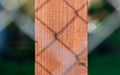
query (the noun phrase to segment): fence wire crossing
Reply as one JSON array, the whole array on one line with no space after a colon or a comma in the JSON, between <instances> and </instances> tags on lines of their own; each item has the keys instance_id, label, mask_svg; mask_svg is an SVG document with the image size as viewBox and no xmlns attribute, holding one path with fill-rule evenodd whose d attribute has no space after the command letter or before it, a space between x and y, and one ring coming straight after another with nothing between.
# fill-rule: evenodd
<instances>
[{"instance_id":1,"label":"fence wire crossing","mask_svg":"<svg viewBox=\"0 0 120 75\"><path fill-rule=\"evenodd\" d=\"M1 6L0 11L0 32L7 28L11 23L15 23L16 25L19 29L33 40L34 40L34 22L30 16L28 15L27 14L27 13L22 11L21 8L28 3L30 3L34 1L35 0L29 0L31 1L25 0L20 0L22 1L15 0L11 0L10 4L9 1L10 0L1 0L0 3L0 8ZM34 4L32 8L31 6L31 11L33 7L34 10Z\"/></svg>"},{"instance_id":2,"label":"fence wire crossing","mask_svg":"<svg viewBox=\"0 0 120 75\"><path fill-rule=\"evenodd\" d=\"M54 0L36 0L36 8L35 13L36 22L35 26L36 40L36 75L87 75L87 42L86 44L87 38L87 1L77 0L76 1L78 4L76 3L74 6L74 0L73 2L68 0L58 0L60 1ZM72 38L70 39L68 38L73 37L69 34L69 31L73 33L75 33L68 29L73 29L73 27L76 23L77 25L77 32L80 33L79 39L77 41L83 43L78 43L77 46L73 47L68 43L75 40ZM58 10L62 10L62 13L64 13L60 16L64 16L62 18L66 18L64 20L66 19L67 16L68 20L64 22L62 21L61 21L61 18L57 22L58 25L61 25L61 23L62 22L62 26L57 27L54 29L55 26L57 26L56 23L52 23L53 21L48 22L49 19L47 19L49 16L51 19L55 19L54 16L58 16L55 14L61 12L61 11L57 11L58 9L56 8L62 8ZM64 38L66 34L67 35L67 39L62 38L63 36ZM69 13L71 14L66 16L66 12L67 12L68 15ZM69 42L64 42L67 40ZM48 11L45 9L48 8ZM81 5L78 5L79 3ZM66 11L67 9L69 11ZM53 12L54 11L55 11L57 12ZM50 15L48 14L51 13ZM47 15L47 17L45 16L46 15ZM71 16L73 17L68 17ZM80 3L78 2L82 2ZM55 8L53 8L54 6ZM46 13L44 14L42 13ZM53 24L53 26L51 25ZM42 3L39 3L40 2ZM49 10L50 9L52 10ZM47 13L48 12L50 13ZM51 15L53 16L50 16ZM83 28L85 29L82 29ZM43 41L44 40L46 41ZM82 45L84 46L81 46ZM81 47L83 48L80 48Z\"/></svg>"}]
</instances>

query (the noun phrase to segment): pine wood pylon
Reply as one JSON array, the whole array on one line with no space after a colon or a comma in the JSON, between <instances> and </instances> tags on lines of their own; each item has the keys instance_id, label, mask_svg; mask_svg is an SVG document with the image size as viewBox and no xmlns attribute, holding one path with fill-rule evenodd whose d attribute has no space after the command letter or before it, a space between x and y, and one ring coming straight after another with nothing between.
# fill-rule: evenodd
<instances>
[{"instance_id":1,"label":"pine wood pylon","mask_svg":"<svg viewBox=\"0 0 120 75\"><path fill-rule=\"evenodd\" d=\"M35 75L87 75L87 0L35 0L35 41L36 39L35 48Z\"/></svg>"}]
</instances>

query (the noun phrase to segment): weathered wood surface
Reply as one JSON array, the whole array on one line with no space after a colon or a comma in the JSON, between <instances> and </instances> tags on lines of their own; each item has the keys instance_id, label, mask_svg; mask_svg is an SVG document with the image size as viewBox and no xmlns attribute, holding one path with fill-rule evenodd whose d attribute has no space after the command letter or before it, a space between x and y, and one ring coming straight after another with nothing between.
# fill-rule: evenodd
<instances>
[{"instance_id":1,"label":"weathered wood surface","mask_svg":"<svg viewBox=\"0 0 120 75\"><path fill-rule=\"evenodd\" d=\"M85 0L35 0L35 38L36 42L35 57L35 75L87 75L87 1Z\"/></svg>"}]
</instances>

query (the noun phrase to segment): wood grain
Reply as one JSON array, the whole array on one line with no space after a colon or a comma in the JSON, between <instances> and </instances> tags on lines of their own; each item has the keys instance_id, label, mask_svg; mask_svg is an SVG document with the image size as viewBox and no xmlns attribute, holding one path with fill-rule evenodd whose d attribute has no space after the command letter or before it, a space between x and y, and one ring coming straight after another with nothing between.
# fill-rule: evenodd
<instances>
[{"instance_id":1,"label":"wood grain","mask_svg":"<svg viewBox=\"0 0 120 75\"><path fill-rule=\"evenodd\" d=\"M35 38L36 42L35 55L35 59L36 63L35 64L35 75L87 75L87 1L85 0L35 0Z\"/></svg>"}]
</instances>

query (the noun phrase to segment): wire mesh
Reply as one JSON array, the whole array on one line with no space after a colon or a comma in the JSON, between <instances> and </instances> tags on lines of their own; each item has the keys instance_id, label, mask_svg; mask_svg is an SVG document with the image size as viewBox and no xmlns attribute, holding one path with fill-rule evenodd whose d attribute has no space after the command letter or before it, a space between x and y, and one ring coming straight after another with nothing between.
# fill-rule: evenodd
<instances>
[{"instance_id":1,"label":"wire mesh","mask_svg":"<svg viewBox=\"0 0 120 75\"><path fill-rule=\"evenodd\" d=\"M73 2L68 0L62 0L53 2L55 1L53 0L39 0L37 1L36 2L36 8L35 12L36 12L35 16L36 20L35 22L36 22L35 26L36 32L35 31L36 35L36 75L40 75L38 74L45 75L81 75L87 75L87 48L86 43L87 39L87 30L86 32L87 26L87 2L86 0L82 1L83 0L78 0L75 2L81 2L80 5L76 6L73 5L69 2ZM52 4L53 3L55 3L59 5L55 7L57 7L59 8L60 4L61 1L62 5L64 10L65 6L67 9L71 11L67 13L72 13L71 17L67 16L69 20L67 22L63 22L61 27L57 30L57 28L52 27L51 23L47 22L46 24L46 20L41 17L42 14L39 15L39 13L45 12L44 11L46 8L51 6L52 9ZM80 43L78 47L77 46L78 50L77 51L73 50L76 48L69 47L71 46L69 44L64 41L66 40L60 39L65 36L63 35L68 35L64 33L66 33L70 30L68 29L73 26L75 22L78 22L79 24L78 28L79 27L83 26L84 28L85 29L79 28L78 29L78 34L79 32L82 36L79 38L84 37L83 41L79 40L77 41L82 42L86 44L80 44L82 43ZM61 62L63 68L59 69L55 68L60 64L55 64ZM54 55L55 57L55 59L52 59L51 55L50 56L49 52L53 52L50 54ZM75 74L74 68L75 69L76 67L78 70ZM53 11L52 13L52 17L55 16L56 11L53 15ZM42 48L40 45L40 44L44 45ZM79 47L81 47L80 45L83 45L82 49ZM55 61L56 59L60 61L59 62ZM69 63L65 63L63 62L71 62ZM47 11L45 11L50 13L52 12ZM43 40L48 40L46 41L41 41ZM42 2L42 4L40 3L38 2ZM63 14L66 17L62 17L64 18L67 17ZM71 37L70 35L68 38ZM59 25L59 23L56 24ZM51 35L49 35L50 32ZM55 70L55 71L53 70L54 68ZM44 38L39 38L42 37ZM69 64L71 65L66 65ZM50 2L51 4L49 4ZM62 13L64 13L63 11ZM83 33L84 35L82 35ZM46 36L47 38L45 38ZM68 40L70 40L69 38ZM59 21L60 23L60 20ZM80 32L81 31L83 32ZM47 36L48 34L48 37ZM59 49L60 48L62 49ZM50 60L52 61L49 61Z\"/></svg>"}]
</instances>

